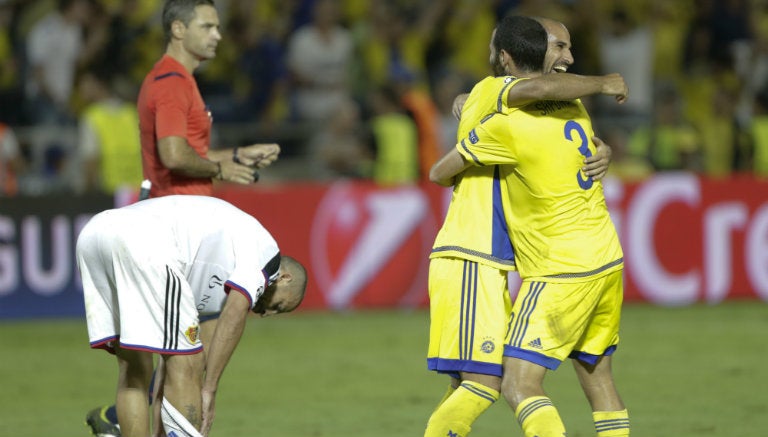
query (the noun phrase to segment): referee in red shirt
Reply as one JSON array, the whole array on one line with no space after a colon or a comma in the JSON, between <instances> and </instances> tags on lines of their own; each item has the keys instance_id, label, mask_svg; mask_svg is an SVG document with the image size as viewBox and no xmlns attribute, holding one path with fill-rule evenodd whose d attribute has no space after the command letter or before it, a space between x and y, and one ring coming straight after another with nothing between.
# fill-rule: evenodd
<instances>
[{"instance_id":1,"label":"referee in red shirt","mask_svg":"<svg viewBox=\"0 0 768 437\"><path fill-rule=\"evenodd\" d=\"M210 149L210 139L212 118L201 96L192 73L202 61L214 58L221 35L218 15L212 0L168 0L163 10L162 23L167 44L165 53L143 80L138 99L138 107L144 177L151 182L150 197L178 194L212 195L213 179L243 184L253 183L258 177L257 169L265 167L276 160L280 151L279 144L255 144L232 149Z\"/></svg>"}]
</instances>

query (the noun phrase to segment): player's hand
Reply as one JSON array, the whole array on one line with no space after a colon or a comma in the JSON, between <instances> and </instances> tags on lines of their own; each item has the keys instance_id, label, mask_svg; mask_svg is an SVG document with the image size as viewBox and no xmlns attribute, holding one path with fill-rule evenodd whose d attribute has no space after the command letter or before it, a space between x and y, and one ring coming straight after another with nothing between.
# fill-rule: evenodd
<instances>
[{"instance_id":1,"label":"player's hand","mask_svg":"<svg viewBox=\"0 0 768 437\"><path fill-rule=\"evenodd\" d=\"M252 167L232 161L232 160L224 159L226 160L219 161L221 171L219 179L225 181L240 184L252 184L255 180L254 171Z\"/></svg>"},{"instance_id":2,"label":"player's hand","mask_svg":"<svg viewBox=\"0 0 768 437\"><path fill-rule=\"evenodd\" d=\"M628 98L628 88L623 77L617 73L612 73L603 76L602 94L615 96L616 101L620 104L623 104Z\"/></svg>"},{"instance_id":3,"label":"player's hand","mask_svg":"<svg viewBox=\"0 0 768 437\"><path fill-rule=\"evenodd\" d=\"M201 434L205 437L207 437L210 431L215 415L215 392L203 389L201 393L202 397L202 415Z\"/></svg>"},{"instance_id":4,"label":"player's hand","mask_svg":"<svg viewBox=\"0 0 768 437\"><path fill-rule=\"evenodd\" d=\"M275 143L271 143L267 144L254 144L237 148L237 158L240 162L242 164L255 168L264 168L277 160L281 149L279 145Z\"/></svg>"},{"instance_id":5,"label":"player's hand","mask_svg":"<svg viewBox=\"0 0 768 437\"><path fill-rule=\"evenodd\" d=\"M612 150L613 149L596 136L592 136L592 140L596 146L596 154L585 159L582 170L587 176L592 178L592 180L597 181L604 177L611 161L612 154Z\"/></svg>"},{"instance_id":6,"label":"player's hand","mask_svg":"<svg viewBox=\"0 0 768 437\"><path fill-rule=\"evenodd\" d=\"M470 94L461 94L457 96L454 100L452 108L452 112L454 116L457 120L460 120L463 107Z\"/></svg>"}]
</instances>

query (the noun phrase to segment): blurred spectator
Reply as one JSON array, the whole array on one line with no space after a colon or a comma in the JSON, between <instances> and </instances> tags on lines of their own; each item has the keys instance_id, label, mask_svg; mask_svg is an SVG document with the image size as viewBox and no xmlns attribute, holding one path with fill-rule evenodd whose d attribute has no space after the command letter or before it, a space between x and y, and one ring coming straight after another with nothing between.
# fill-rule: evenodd
<instances>
[{"instance_id":1,"label":"blurred spectator","mask_svg":"<svg viewBox=\"0 0 768 437\"><path fill-rule=\"evenodd\" d=\"M698 127L701 134L703 171L706 175L714 177L725 177L729 175L737 168L741 166L745 158L741 146L744 142L737 124L736 111L737 96L734 92L723 86L718 86L710 104L713 109L712 118Z\"/></svg>"},{"instance_id":2,"label":"blurred spectator","mask_svg":"<svg viewBox=\"0 0 768 437\"><path fill-rule=\"evenodd\" d=\"M488 51L488 39L496 26L497 20L493 6L493 2L489 0L456 0L446 20L445 29L445 43L452 49L448 61L448 67L470 78L473 82L477 82L492 72L488 64L481 55Z\"/></svg>"},{"instance_id":3,"label":"blurred spectator","mask_svg":"<svg viewBox=\"0 0 768 437\"><path fill-rule=\"evenodd\" d=\"M312 24L301 27L291 37L288 44L287 62L294 84L293 88L295 109L298 119L316 122L327 120L330 116L333 109L351 96L350 75L352 66L353 46L352 38L348 30L340 26L338 0L317 0L314 7Z\"/></svg>"},{"instance_id":4,"label":"blurred spectator","mask_svg":"<svg viewBox=\"0 0 768 437\"><path fill-rule=\"evenodd\" d=\"M608 175L615 177L623 181L630 182L640 181L653 174L654 170L650 164L646 156L632 154L628 149L628 139L629 135L625 129L618 127L613 127L600 134L601 138L612 147L611 163L608 169Z\"/></svg>"},{"instance_id":5,"label":"blurred spectator","mask_svg":"<svg viewBox=\"0 0 768 437\"><path fill-rule=\"evenodd\" d=\"M754 112L749 129L749 136L751 148L751 169L755 175L764 178L768 178L768 93L765 89L763 92L759 93L755 99L754 106Z\"/></svg>"},{"instance_id":6,"label":"blurred spectator","mask_svg":"<svg viewBox=\"0 0 768 437\"><path fill-rule=\"evenodd\" d=\"M603 108L608 107L615 112L619 111L625 115L637 117L641 120L650 116L652 103L653 89L653 36L648 23L636 23L625 10L617 6L610 15L605 32L601 33L599 37L601 68L602 74L615 73L620 73L625 79L630 91L630 97L625 104L617 108L613 99L605 96L597 98Z\"/></svg>"},{"instance_id":7,"label":"blurred spectator","mask_svg":"<svg viewBox=\"0 0 768 437\"><path fill-rule=\"evenodd\" d=\"M310 177L317 180L332 180L338 178L357 178L370 177L372 153L368 145L370 141L364 131L360 108L355 101L348 99L332 111L331 118L309 142L308 160L310 169Z\"/></svg>"},{"instance_id":8,"label":"blurred spectator","mask_svg":"<svg viewBox=\"0 0 768 437\"><path fill-rule=\"evenodd\" d=\"M142 181L141 148L138 127L139 121L135 105L121 98L115 90L115 82L110 73L91 70L81 74L78 86L81 96L87 104L80 118L79 129L78 151L84 180L82 188L86 191L98 191L111 194L122 188L138 189Z\"/></svg>"},{"instance_id":9,"label":"blurred spectator","mask_svg":"<svg viewBox=\"0 0 768 437\"><path fill-rule=\"evenodd\" d=\"M457 141L458 121L453 114L453 102L457 95L468 92L473 82L464 80L459 74L449 70L444 72L436 77L436 81L434 87L434 99L439 113L440 145L439 156L442 156L454 147Z\"/></svg>"},{"instance_id":10,"label":"blurred spectator","mask_svg":"<svg viewBox=\"0 0 768 437\"><path fill-rule=\"evenodd\" d=\"M72 121L73 117L69 106L77 68L86 65L98 48L96 44L87 43L84 39L85 26L91 18L89 0L58 0L57 8L35 23L30 31L27 40L27 57L29 72L26 92L30 121L41 123L59 123Z\"/></svg>"},{"instance_id":11,"label":"blurred spectator","mask_svg":"<svg viewBox=\"0 0 768 437\"><path fill-rule=\"evenodd\" d=\"M121 76L133 78L137 83L142 79L145 72L150 69L153 62L156 58L156 54L146 48L160 45L156 40L163 38L157 30L153 33L150 19L151 14L142 4L142 0L122 0L116 3L110 8L103 7L98 9L102 15L99 19L103 20L103 24L106 34L102 48L93 61L97 68L112 76Z\"/></svg>"},{"instance_id":12,"label":"blurred spectator","mask_svg":"<svg viewBox=\"0 0 768 437\"><path fill-rule=\"evenodd\" d=\"M281 29L273 23L260 21L256 26L247 16L238 14L233 15L228 27L228 36L233 42L224 46L238 48L233 68L229 67L234 76L231 84L231 92L216 98L208 98L209 105L220 121L251 122L264 118L270 120L283 120L287 117L288 109L285 103L287 74L284 48L281 42Z\"/></svg>"},{"instance_id":13,"label":"blurred spectator","mask_svg":"<svg viewBox=\"0 0 768 437\"><path fill-rule=\"evenodd\" d=\"M8 0L0 4L0 100L2 104L0 108L0 119L11 124L20 124L23 119L19 110L22 106L23 98L21 67L21 60L17 52L16 24L14 20L16 16L16 5Z\"/></svg>"},{"instance_id":14,"label":"blurred spectator","mask_svg":"<svg viewBox=\"0 0 768 437\"><path fill-rule=\"evenodd\" d=\"M9 197L18 194L18 184L17 175L21 173L26 166L25 161L20 151L18 141L12 129L4 123L0 123L0 197L4 196Z\"/></svg>"},{"instance_id":15,"label":"blurred spectator","mask_svg":"<svg viewBox=\"0 0 768 437\"><path fill-rule=\"evenodd\" d=\"M406 115L401 103L401 96L391 87L381 87L371 92L370 103L372 115L369 121L375 146L375 157L373 167L373 180L379 184L385 185L410 184L418 182L419 176L418 130L412 118Z\"/></svg>"},{"instance_id":16,"label":"blurred spectator","mask_svg":"<svg viewBox=\"0 0 768 437\"><path fill-rule=\"evenodd\" d=\"M358 48L361 64L360 69L368 89L375 89L389 84L394 76L409 75L414 78L416 86L425 90L429 90L427 63L427 54L428 48L439 31L437 24L440 18L451 4L451 0L436 0L428 2L409 3L407 7L395 2L372 2L368 19L358 36Z\"/></svg>"},{"instance_id":17,"label":"blurred spectator","mask_svg":"<svg viewBox=\"0 0 768 437\"><path fill-rule=\"evenodd\" d=\"M687 28L680 23L689 22L692 14L693 0L679 0L672 2L665 0L651 0L651 9L648 18L651 22L653 38L653 58L652 62L655 81L673 82L683 78L682 67L680 60L683 56Z\"/></svg>"},{"instance_id":18,"label":"blurred spectator","mask_svg":"<svg viewBox=\"0 0 768 437\"><path fill-rule=\"evenodd\" d=\"M700 135L696 130L682 115L680 97L672 86L663 86L657 91L653 110L654 118L650 124L641 126L634 130L629 139L628 152L633 156L646 157L656 170L697 170L699 166L699 156L701 152Z\"/></svg>"},{"instance_id":19,"label":"blurred spectator","mask_svg":"<svg viewBox=\"0 0 768 437\"><path fill-rule=\"evenodd\" d=\"M712 109L709 105L713 98L716 85L713 77L714 67L714 61L710 54L712 34L705 21L699 18L691 24L686 36L684 56L682 61L685 78L679 82L679 87L684 104L684 116L698 126L704 123L711 117ZM723 61L729 63L730 57Z\"/></svg>"},{"instance_id":20,"label":"blurred spectator","mask_svg":"<svg viewBox=\"0 0 768 437\"><path fill-rule=\"evenodd\" d=\"M428 181L430 168L440 157L441 137L439 112L429 92L417 86L415 78L405 71L392 77L391 88L396 92L400 99L400 103L403 108L416 124L418 139L418 158L419 176L423 181Z\"/></svg>"},{"instance_id":21,"label":"blurred spectator","mask_svg":"<svg viewBox=\"0 0 768 437\"><path fill-rule=\"evenodd\" d=\"M508 13L550 17L568 24L579 61L570 70L585 74L621 72L629 83L630 98L625 106L605 108L603 100L589 100L596 127L625 134L627 145L653 144L647 151L660 169L667 165L723 175L749 167L758 172L764 114L753 103L757 93L768 87L768 0L644 0L640 1L590 0L399 0L380 2L367 0L218 0L225 44L219 46L216 62L203 63L195 74L203 98L218 121L214 134L225 142L248 144L256 137L285 142L284 158L304 161L318 151L317 141L335 137L351 144L356 134L344 134L341 126L353 122L351 98L362 101L381 88L396 89L404 113L416 120L419 148L418 162L424 167L434 159L429 152L453 146L456 125L450 112L451 90L486 75L487 65L476 56L487 51L487 35L500 17ZM75 115L83 105L72 92L75 71L103 71L128 77L132 88L138 86L159 55L163 36L160 24L161 1L152 0L0 0L0 120L11 126L63 121L71 125L68 129L38 133L33 129L15 129L21 145L29 145L28 173L21 176L20 192L39 192L68 186L68 174L85 174L75 164ZM697 152L683 156L677 164L658 155L653 116L653 88L676 87L681 118L700 132ZM323 148L324 170L312 173L324 178L358 174L336 155ZM328 122L316 136L314 129L324 117ZM358 130L366 130L368 120L364 117ZM746 132L752 141L741 140Z\"/></svg>"},{"instance_id":22,"label":"blurred spectator","mask_svg":"<svg viewBox=\"0 0 768 437\"><path fill-rule=\"evenodd\" d=\"M718 0L712 2L712 12L709 18L709 25L712 32L712 42L711 53L718 53L729 52L733 58L735 70L741 75L745 76L750 73L746 70L751 53L752 31L749 15L749 0Z\"/></svg>"}]
</instances>

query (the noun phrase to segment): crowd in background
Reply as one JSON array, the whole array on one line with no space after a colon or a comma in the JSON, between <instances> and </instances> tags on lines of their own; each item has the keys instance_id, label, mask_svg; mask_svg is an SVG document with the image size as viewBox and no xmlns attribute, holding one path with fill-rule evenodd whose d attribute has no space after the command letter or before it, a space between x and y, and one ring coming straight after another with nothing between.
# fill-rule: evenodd
<instances>
[{"instance_id":1,"label":"crowd in background","mask_svg":"<svg viewBox=\"0 0 768 437\"><path fill-rule=\"evenodd\" d=\"M498 19L508 13L550 17L563 22L571 32L575 62L569 72L591 75L615 72L623 74L630 88L630 100L620 107L611 98L584 98L592 115L596 133L614 148L612 174L623 179L640 179L657 171L685 170L720 178L739 172L768 177L768 0L216 0L223 34L215 59L207 62L195 73L201 93L213 116L214 136L244 143L276 141L284 150L269 177L282 180L331 180L339 178L366 178L387 185L422 181L430 164L455 143L456 121L451 113L452 99L489 74L489 37ZM160 23L160 0L0 0L0 195L31 195L59 192L113 191L124 183L136 187L141 178L135 100L139 84L165 49Z\"/></svg>"}]
</instances>

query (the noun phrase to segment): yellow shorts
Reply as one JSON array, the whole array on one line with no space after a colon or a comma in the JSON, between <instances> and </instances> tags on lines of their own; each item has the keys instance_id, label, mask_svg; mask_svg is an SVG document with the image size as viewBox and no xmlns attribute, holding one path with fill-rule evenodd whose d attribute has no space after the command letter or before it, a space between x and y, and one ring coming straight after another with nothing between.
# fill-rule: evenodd
<instances>
[{"instance_id":1,"label":"yellow shorts","mask_svg":"<svg viewBox=\"0 0 768 437\"><path fill-rule=\"evenodd\" d=\"M456 258L434 258L430 260L429 281L430 311L430 336L427 361L429 369L456 377L462 372L486 374L500 376L502 371L503 341L511 308L510 296L507 285L507 272L475 262Z\"/></svg>"},{"instance_id":2,"label":"yellow shorts","mask_svg":"<svg viewBox=\"0 0 768 437\"><path fill-rule=\"evenodd\" d=\"M621 269L591 281L576 283L559 283L523 280L512 311L505 339L504 355L526 360L554 370L567 356L594 365L600 356L613 354L619 342L618 334L623 296L623 276Z\"/></svg>"}]
</instances>

